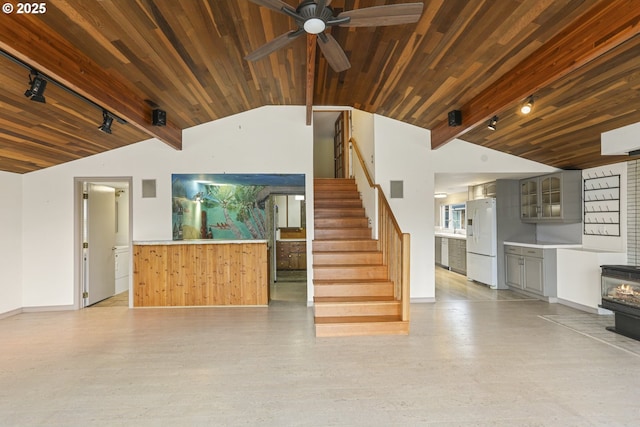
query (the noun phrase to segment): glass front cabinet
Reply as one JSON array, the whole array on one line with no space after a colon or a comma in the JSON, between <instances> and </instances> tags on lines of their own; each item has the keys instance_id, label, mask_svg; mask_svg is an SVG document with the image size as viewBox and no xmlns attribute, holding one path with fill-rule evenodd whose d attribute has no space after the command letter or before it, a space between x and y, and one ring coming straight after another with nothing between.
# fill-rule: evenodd
<instances>
[{"instance_id":1,"label":"glass front cabinet","mask_svg":"<svg viewBox=\"0 0 640 427\"><path fill-rule=\"evenodd\" d=\"M520 193L521 221L526 222L557 222L572 223L581 221L581 202L582 198L581 171L577 170L572 170L526 179L520 181Z\"/></svg>"},{"instance_id":2,"label":"glass front cabinet","mask_svg":"<svg viewBox=\"0 0 640 427\"><path fill-rule=\"evenodd\" d=\"M520 184L521 191L520 195L521 199L521 217L523 220L534 219L538 217L538 178L534 179L522 180Z\"/></svg>"}]
</instances>

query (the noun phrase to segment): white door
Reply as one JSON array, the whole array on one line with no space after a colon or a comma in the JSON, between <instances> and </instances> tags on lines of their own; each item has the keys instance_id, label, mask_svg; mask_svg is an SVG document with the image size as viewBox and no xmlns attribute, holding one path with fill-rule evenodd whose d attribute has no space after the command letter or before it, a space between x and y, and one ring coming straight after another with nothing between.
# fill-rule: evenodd
<instances>
[{"instance_id":1,"label":"white door","mask_svg":"<svg viewBox=\"0 0 640 427\"><path fill-rule=\"evenodd\" d=\"M84 306L90 305L115 295L115 238L116 234L115 225L115 188L89 183L86 213L87 229L86 241L88 245L85 256L86 257L87 281L85 288L87 295Z\"/></svg>"}]
</instances>

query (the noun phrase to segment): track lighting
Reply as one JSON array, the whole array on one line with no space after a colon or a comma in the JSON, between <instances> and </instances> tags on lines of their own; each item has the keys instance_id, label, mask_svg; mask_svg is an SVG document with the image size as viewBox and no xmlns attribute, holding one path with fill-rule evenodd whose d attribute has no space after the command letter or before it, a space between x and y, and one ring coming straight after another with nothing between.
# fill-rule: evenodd
<instances>
[{"instance_id":1,"label":"track lighting","mask_svg":"<svg viewBox=\"0 0 640 427\"><path fill-rule=\"evenodd\" d=\"M103 120L102 124L97 128L101 131L105 133L110 134L112 133L111 128L112 123L114 118L113 117L110 113L105 110L103 110Z\"/></svg>"},{"instance_id":2,"label":"track lighting","mask_svg":"<svg viewBox=\"0 0 640 427\"><path fill-rule=\"evenodd\" d=\"M30 88L25 91L25 96L30 98L33 101L45 103L44 92L46 88L47 82L44 78L40 77L37 72L32 70L29 77Z\"/></svg>"},{"instance_id":3,"label":"track lighting","mask_svg":"<svg viewBox=\"0 0 640 427\"><path fill-rule=\"evenodd\" d=\"M488 129L495 131L497 126L498 116L494 115L490 121L489 120Z\"/></svg>"},{"instance_id":4,"label":"track lighting","mask_svg":"<svg viewBox=\"0 0 640 427\"><path fill-rule=\"evenodd\" d=\"M532 95L527 99L527 101L521 108L521 113L527 115L525 114L529 114L532 110L534 102L534 99Z\"/></svg>"}]
</instances>

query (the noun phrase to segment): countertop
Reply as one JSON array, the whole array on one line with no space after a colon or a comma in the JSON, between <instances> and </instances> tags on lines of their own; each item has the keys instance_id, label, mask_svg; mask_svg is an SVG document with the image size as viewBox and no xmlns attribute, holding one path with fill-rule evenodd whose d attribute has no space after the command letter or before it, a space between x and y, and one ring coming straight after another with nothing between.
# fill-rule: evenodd
<instances>
[{"instance_id":1,"label":"countertop","mask_svg":"<svg viewBox=\"0 0 640 427\"><path fill-rule=\"evenodd\" d=\"M435 232L435 236L441 237L458 239L462 240L466 240L467 237L466 234L457 234L445 232Z\"/></svg>"},{"instance_id":2,"label":"countertop","mask_svg":"<svg viewBox=\"0 0 640 427\"><path fill-rule=\"evenodd\" d=\"M134 241L133 244L136 245L179 245L202 244L250 244L267 243L267 240L223 240L201 239L194 239L192 240L161 240L139 241Z\"/></svg>"},{"instance_id":3,"label":"countertop","mask_svg":"<svg viewBox=\"0 0 640 427\"><path fill-rule=\"evenodd\" d=\"M514 241L505 241L504 244L505 245L524 247L546 249L567 249L582 248L582 244L578 243L563 243L559 242L539 241L516 242Z\"/></svg>"}]
</instances>

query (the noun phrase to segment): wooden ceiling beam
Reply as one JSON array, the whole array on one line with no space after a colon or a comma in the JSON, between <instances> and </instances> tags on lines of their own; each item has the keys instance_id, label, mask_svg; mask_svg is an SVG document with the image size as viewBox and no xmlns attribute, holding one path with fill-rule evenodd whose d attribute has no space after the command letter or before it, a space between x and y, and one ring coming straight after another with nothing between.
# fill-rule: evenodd
<instances>
[{"instance_id":1,"label":"wooden ceiling beam","mask_svg":"<svg viewBox=\"0 0 640 427\"><path fill-rule=\"evenodd\" d=\"M60 84L121 118L150 136L158 139L179 151L182 147L182 131L168 120L166 126L152 126L152 107L117 78L79 51L68 41L55 32L34 16L15 13L3 16L3 28L0 34L0 49ZM25 88L28 83L27 74L25 74Z\"/></svg>"},{"instance_id":2,"label":"wooden ceiling beam","mask_svg":"<svg viewBox=\"0 0 640 427\"><path fill-rule=\"evenodd\" d=\"M462 124L454 127L448 125L448 120L442 121L431 130L431 147L435 149L488 121L492 117L522 101L530 95L567 75L635 36L640 32L640 3L636 0L612 0L599 3L520 63L464 105L458 109L462 112Z\"/></svg>"},{"instance_id":3,"label":"wooden ceiling beam","mask_svg":"<svg viewBox=\"0 0 640 427\"><path fill-rule=\"evenodd\" d=\"M315 73L316 41L317 36L312 34L307 34L307 51L306 74L306 125L309 126L312 124L312 115L313 103L314 87Z\"/></svg>"}]
</instances>

